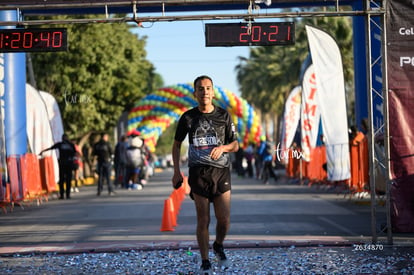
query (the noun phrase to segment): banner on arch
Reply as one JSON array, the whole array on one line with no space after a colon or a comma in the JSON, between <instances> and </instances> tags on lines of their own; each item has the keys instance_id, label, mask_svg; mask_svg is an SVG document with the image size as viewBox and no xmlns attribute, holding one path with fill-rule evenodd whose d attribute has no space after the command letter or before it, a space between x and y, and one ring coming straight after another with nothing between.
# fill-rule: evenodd
<instances>
[{"instance_id":1,"label":"banner on arch","mask_svg":"<svg viewBox=\"0 0 414 275\"><path fill-rule=\"evenodd\" d=\"M393 182L391 186L391 216L393 231L400 232L414 232L414 127L414 38L414 2L406 0L391 0L387 2L387 47L388 97L389 119L390 125L389 129L390 139L390 175Z\"/></svg>"}]
</instances>

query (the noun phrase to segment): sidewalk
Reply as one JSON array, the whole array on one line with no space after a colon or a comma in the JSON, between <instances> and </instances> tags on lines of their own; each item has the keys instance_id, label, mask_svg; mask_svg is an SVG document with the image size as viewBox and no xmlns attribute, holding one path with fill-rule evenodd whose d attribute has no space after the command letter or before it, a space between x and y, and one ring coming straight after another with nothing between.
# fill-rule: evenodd
<instances>
[{"instance_id":1,"label":"sidewalk","mask_svg":"<svg viewBox=\"0 0 414 275\"><path fill-rule=\"evenodd\" d=\"M164 200L168 197L172 190L170 182L172 171L167 170L156 174L142 190L117 190L117 196L110 197L104 192L100 197L96 196L96 186L83 186L78 193L72 193L72 200L58 200L54 197L38 206L28 204L22 209L16 206L12 213L0 215L0 272L7 275L8 270L22 274L45 274L40 272L56 274L64 270L71 274L120 274L111 269L116 267L122 274L191 274L199 265L197 246L195 239L195 214L193 202L186 197L178 214L178 224L172 232L160 231ZM232 226L225 244L230 258L235 264L227 274L281 274L312 270L326 274L340 270L346 273L357 268L373 271L382 266L389 273L407 270L414 271L411 263L414 257L411 251L414 244L414 234L394 234L394 246L387 245L385 233L378 233L378 244L371 245L371 216L370 207L364 199L346 198L341 194L316 186L311 187L288 182L282 179L266 186L254 179L239 178L233 174L232 213ZM377 211L378 226L384 219L384 209L379 205ZM209 231L214 239L215 222L213 217ZM82 270L83 266L89 270L79 273L74 270ZM215 272L221 272L216 266Z\"/></svg>"}]
</instances>

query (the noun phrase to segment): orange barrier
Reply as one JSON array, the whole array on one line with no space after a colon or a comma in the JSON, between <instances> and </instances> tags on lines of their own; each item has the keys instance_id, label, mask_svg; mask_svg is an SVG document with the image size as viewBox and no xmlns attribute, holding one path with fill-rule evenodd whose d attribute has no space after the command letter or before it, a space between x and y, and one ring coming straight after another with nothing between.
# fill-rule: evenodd
<instances>
[{"instance_id":1,"label":"orange barrier","mask_svg":"<svg viewBox=\"0 0 414 275\"><path fill-rule=\"evenodd\" d=\"M0 173L1 177L0 194L0 208L2 208L3 212L6 213L7 213L7 211L6 206L7 206L11 203L10 190L10 185L6 180L4 175ZM4 171L6 170L4 167Z\"/></svg>"},{"instance_id":2,"label":"orange barrier","mask_svg":"<svg viewBox=\"0 0 414 275\"><path fill-rule=\"evenodd\" d=\"M45 157L40 159L40 160L41 181L43 190L46 190L47 193L51 193L57 191L58 189L57 184L55 181L55 176L53 164L53 160L51 156L47 156Z\"/></svg>"},{"instance_id":3,"label":"orange barrier","mask_svg":"<svg viewBox=\"0 0 414 275\"><path fill-rule=\"evenodd\" d=\"M368 149L368 145L366 137L360 132L354 139L350 141L350 158L351 178L347 182L347 188L351 189L352 192L359 192L366 191L368 182L369 184L369 172ZM327 162L326 157L326 150L325 146L319 146L311 150L311 162L302 161L301 169L298 164L299 160L295 158L290 149L288 154L289 158L286 168L286 173L288 177L298 178L301 171L302 177L310 180L310 184L318 182L319 183L327 183L327 172L322 166Z\"/></svg>"},{"instance_id":4,"label":"orange barrier","mask_svg":"<svg viewBox=\"0 0 414 275\"><path fill-rule=\"evenodd\" d=\"M39 162L37 155L29 153L22 156L13 155L7 157L7 180L2 174L1 176L2 182L0 190L0 207L6 212L6 206L14 207L14 204L29 200L37 200L38 203L41 198L47 198L47 194L57 190L57 185L55 181L55 177L52 157L45 157Z\"/></svg>"},{"instance_id":5,"label":"orange barrier","mask_svg":"<svg viewBox=\"0 0 414 275\"><path fill-rule=\"evenodd\" d=\"M309 185L316 183L330 184L327 180L327 172L326 167L327 159L326 152L326 148L323 144L323 146L317 146L311 150L311 161L307 162L300 159L300 149L289 149L289 155L288 163L286 167L286 172L287 176L293 178L298 178L301 174L303 179L309 179Z\"/></svg>"},{"instance_id":6,"label":"orange barrier","mask_svg":"<svg viewBox=\"0 0 414 275\"><path fill-rule=\"evenodd\" d=\"M27 199L38 199L43 196L46 192L42 188L42 184L41 177L39 160L37 155L30 153L22 156L22 168L25 164L25 168L22 171L22 176L24 182L25 180L27 187Z\"/></svg>"},{"instance_id":7,"label":"orange barrier","mask_svg":"<svg viewBox=\"0 0 414 275\"><path fill-rule=\"evenodd\" d=\"M11 156L7 157L7 164L10 187L11 201L12 202L18 202L23 200L27 191L25 182L22 181L22 174L20 157L18 156Z\"/></svg>"},{"instance_id":8,"label":"orange barrier","mask_svg":"<svg viewBox=\"0 0 414 275\"><path fill-rule=\"evenodd\" d=\"M288 177L293 178L299 177L300 167L300 159L301 157L299 148L291 148L287 150L288 154L288 156L287 154L288 159L286 167L286 173Z\"/></svg>"},{"instance_id":9,"label":"orange barrier","mask_svg":"<svg viewBox=\"0 0 414 275\"><path fill-rule=\"evenodd\" d=\"M310 163L310 172L309 176L310 180L314 181L315 182L322 182L326 181L327 177L327 172L324 167L325 166L327 162L326 155L326 147L324 146L320 146L313 148L311 153L312 159Z\"/></svg>"},{"instance_id":10,"label":"orange barrier","mask_svg":"<svg viewBox=\"0 0 414 275\"><path fill-rule=\"evenodd\" d=\"M350 143L350 150L351 170L351 174L350 187L353 191L358 192L365 191L365 187L369 182L369 174L368 145L368 141L364 134L360 132L358 132L354 139Z\"/></svg>"},{"instance_id":11,"label":"orange barrier","mask_svg":"<svg viewBox=\"0 0 414 275\"><path fill-rule=\"evenodd\" d=\"M297 170L291 170L291 174L298 176L301 171L301 173L303 178L309 179L309 184L325 182L327 178L327 171L323 168L326 163L326 150L325 146L319 146L312 149L310 155L312 159L308 162L302 160L302 170L300 170L300 165L296 164L298 165L294 168ZM289 162L294 161L291 154L289 154Z\"/></svg>"}]
</instances>

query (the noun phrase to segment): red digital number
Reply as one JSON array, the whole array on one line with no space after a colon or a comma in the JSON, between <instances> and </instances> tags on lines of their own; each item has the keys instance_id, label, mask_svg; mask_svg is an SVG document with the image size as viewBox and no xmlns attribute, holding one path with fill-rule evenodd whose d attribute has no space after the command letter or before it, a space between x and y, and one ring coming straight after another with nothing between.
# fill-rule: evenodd
<instances>
[{"instance_id":1,"label":"red digital number","mask_svg":"<svg viewBox=\"0 0 414 275\"><path fill-rule=\"evenodd\" d=\"M62 32L53 32L52 37L52 47L57 48L61 47L62 45Z\"/></svg>"},{"instance_id":2,"label":"red digital number","mask_svg":"<svg viewBox=\"0 0 414 275\"><path fill-rule=\"evenodd\" d=\"M46 42L46 47L49 47L50 45L50 33L48 32L41 32L40 35L40 40Z\"/></svg>"},{"instance_id":3,"label":"red digital number","mask_svg":"<svg viewBox=\"0 0 414 275\"><path fill-rule=\"evenodd\" d=\"M261 40L261 33L262 29L261 26L253 26L251 30L252 31L251 34L251 41L254 42L260 42Z\"/></svg>"},{"instance_id":4,"label":"red digital number","mask_svg":"<svg viewBox=\"0 0 414 275\"><path fill-rule=\"evenodd\" d=\"M248 38L250 35L248 33L248 27L246 26L241 26L241 29L244 29L244 32L241 32L239 36L239 41L242 42L249 42Z\"/></svg>"},{"instance_id":5,"label":"red digital number","mask_svg":"<svg viewBox=\"0 0 414 275\"><path fill-rule=\"evenodd\" d=\"M33 34L30 32L25 32L23 35L23 48L32 48Z\"/></svg>"},{"instance_id":6,"label":"red digital number","mask_svg":"<svg viewBox=\"0 0 414 275\"><path fill-rule=\"evenodd\" d=\"M12 35L17 35L17 37L13 39L11 39L11 48L19 48L19 42L21 41L20 37L20 33L13 33L10 35L14 36Z\"/></svg>"},{"instance_id":7,"label":"red digital number","mask_svg":"<svg viewBox=\"0 0 414 275\"><path fill-rule=\"evenodd\" d=\"M289 24L287 28L288 34L287 39L289 42L291 38L290 37L290 31L291 27Z\"/></svg>"},{"instance_id":8,"label":"red digital number","mask_svg":"<svg viewBox=\"0 0 414 275\"><path fill-rule=\"evenodd\" d=\"M273 42L277 41L276 37L279 32L279 30L278 26L274 25L270 26L271 29L274 29L274 32L269 32L268 39L268 41L273 41Z\"/></svg>"}]
</instances>

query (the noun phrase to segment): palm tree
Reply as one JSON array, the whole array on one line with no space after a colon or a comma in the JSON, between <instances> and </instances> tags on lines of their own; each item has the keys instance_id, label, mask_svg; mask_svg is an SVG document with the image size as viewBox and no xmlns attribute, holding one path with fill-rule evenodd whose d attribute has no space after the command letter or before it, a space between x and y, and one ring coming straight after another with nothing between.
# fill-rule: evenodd
<instances>
[{"instance_id":1,"label":"palm tree","mask_svg":"<svg viewBox=\"0 0 414 275\"><path fill-rule=\"evenodd\" d=\"M322 29L328 30L331 35L337 39L340 48L343 56L343 62L346 82L348 87L351 87L353 77L352 72L352 36L351 21L347 18L326 17L328 18L315 18L304 20L298 20L296 23L296 42L294 46L263 46L251 48L249 58L239 57L239 63L235 69L237 73L237 79L239 83L242 97L246 99L253 106L261 116L266 135L273 133L273 139L277 142L279 134L279 121L283 112L285 101L293 87L299 84L300 70L303 62L308 54L308 43L305 28L305 24L314 25Z\"/></svg>"}]
</instances>

